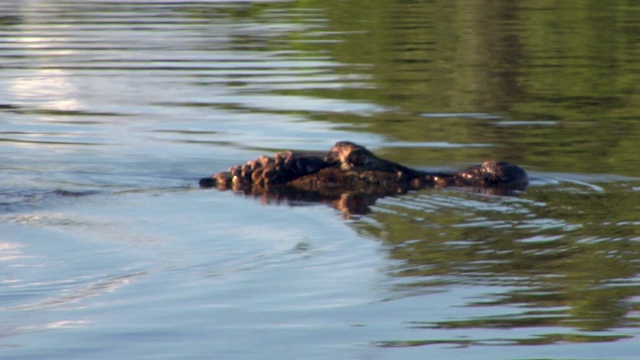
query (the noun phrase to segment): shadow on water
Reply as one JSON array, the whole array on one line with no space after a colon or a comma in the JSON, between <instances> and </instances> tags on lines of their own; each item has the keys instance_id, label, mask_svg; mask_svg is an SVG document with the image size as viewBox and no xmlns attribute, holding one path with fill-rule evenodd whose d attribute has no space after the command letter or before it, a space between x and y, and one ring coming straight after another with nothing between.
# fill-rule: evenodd
<instances>
[{"instance_id":1,"label":"shadow on water","mask_svg":"<svg viewBox=\"0 0 640 360\"><path fill-rule=\"evenodd\" d=\"M60 202L61 199L68 198L72 198L99 194L99 191L80 191L58 190L6 190L0 191L0 214L13 213L27 210L38 207L43 208L50 207L51 203Z\"/></svg>"},{"instance_id":2,"label":"shadow on water","mask_svg":"<svg viewBox=\"0 0 640 360\"><path fill-rule=\"evenodd\" d=\"M378 191L373 190L368 192L360 191L347 191L340 189L334 189L330 191L317 191L282 185L281 186L263 187L251 187L232 191L236 194L248 197L258 198L262 204L285 204L291 206L299 206L312 205L318 203L325 204L339 211L343 214L344 219L349 219L365 215L370 213L378 200L384 198L401 196L413 190L408 187L400 187ZM482 194L492 196L518 196L521 191L496 188L459 188L456 190L461 191Z\"/></svg>"}]
</instances>

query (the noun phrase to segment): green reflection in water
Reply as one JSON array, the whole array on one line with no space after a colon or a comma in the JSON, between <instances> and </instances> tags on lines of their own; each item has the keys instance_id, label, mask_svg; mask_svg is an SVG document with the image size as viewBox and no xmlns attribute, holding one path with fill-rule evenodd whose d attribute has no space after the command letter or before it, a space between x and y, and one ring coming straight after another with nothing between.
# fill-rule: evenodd
<instances>
[{"instance_id":1,"label":"green reflection in water","mask_svg":"<svg viewBox=\"0 0 640 360\"><path fill-rule=\"evenodd\" d=\"M601 342L607 342L631 338L628 336L602 335L587 335L565 334L547 334L525 339L502 339L480 340L468 340L464 339L452 340L413 340L385 341L376 343L377 346L384 347L406 347L430 345L454 345L458 347L466 347L475 345L543 345L564 342L580 343Z\"/></svg>"},{"instance_id":2,"label":"green reflection in water","mask_svg":"<svg viewBox=\"0 0 640 360\"><path fill-rule=\"evenodd\" d=\"M632 163L639 150L640 114L636 105L640 97L637 85L639 78L638 27L636 23L639 7L626 2L542 1L499 1L404 2L382 1L322 2L306 1L303 5L325 9L329 20L325 30L336 43L292 42L291 46L306 53L330 50L332 57L347 65L335 71L370 78L371 87L354 88L290 90L282 92L321 97L364 100L389 107L389 112L364 116L349 114L317 114L317 119L365 125L367 130L410 142L436 142L445 141L463 144L485 143L496 145L488 148L437 149L405 148L388 150L395 160L418 164L449 165L452 161L477 162L489 157L496 157L548 170L597 173L611 173L639 176L640 172ZM483 113L497 115L497 119L480 120L454 116L439 119L425 118L424 114ZM552 120L556 123L543 126L524 123L518 126L500 120ZM311 30L303 33L309 40Z\"/></svg>"},{"instance_id":3,"label":"green reflection in water","mask_svg":"<svg viewBox=\"0 0 640 360\"><path fill-rule=\"evenodd\" d=\"M399 200L389 200L378 203L380 210L370 215L374 221L362 221L354 224L362 233L374 236L387 244L390 258L402 261L389 271L390 276L405 279L395 288L403 294L421 293L430 288L440 290L449 286L485 286L496 291L479 300L467 301L466 307L520 308L524 311L512 314L440 321L434 323L414 322L412 326L436 329L485 328L570 328L581 332L563 335L547 334L525 339L508 339L516 344L542 344L561 341L585 342L592 341L609 341L627 337L622 335L584 333L639 327L640 319L636 314L640 307L636 299L640 294L637 277L640 270L640 237L636 212L628 212L640 203L640 195L628 185L612 183L602 185L600 192L559 185L532 188L519 198L486 197L476 194L434 191L411 194ZM436 342L427 341L409 344L392 342L383 346L409 346ZM460 344L473 344L477 340L463 340Z\"/></svg>"}]
</instances>

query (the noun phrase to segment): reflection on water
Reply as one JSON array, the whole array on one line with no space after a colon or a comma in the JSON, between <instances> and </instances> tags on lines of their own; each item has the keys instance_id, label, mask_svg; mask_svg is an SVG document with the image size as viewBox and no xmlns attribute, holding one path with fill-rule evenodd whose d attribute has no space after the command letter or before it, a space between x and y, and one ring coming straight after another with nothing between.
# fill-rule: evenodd
<instances>
[{"instance_id":1,"label":"reflection on water","mask_svg":"<svg viewBox=\"0 0 640 360\"><path fill-rule=\"evenodd\" d=\"M156 358L160 357L281 359L284 353L301 359L352 358L523 358L603 359L636 359L639 330L639 192L637 160L640 131L638 99L638 6L629 2L398 2L394 1L216 2L35 1L0 2L0 151L3 173L0 183L0 355L3 359L48 358ZM345 221L339 212L302 193L288 199L288 206L276 206L283 194L267 194L266 200L197 188L197 179L261 155L283 150L324 151L340 139L362 143L384 157L413 167L450 171L496 157L521 165L533 175L531 188L517 196L497 196L454 189L427 189L380 197L337 196L328 200L335 208L361 214Z\"/></svg>"},{"instance_id":2,"label":"reflection on water","mask_svg":"<svg viewBox=\"0 0 640 360\"><path fill-rule=\"evenodd\" d=\"M398 289L411 293L434 287L438 289L446 285L485 285L488 289L495 288L497 293L468 302L465 306L471 308L505 307L513 310L504 314L456 318L431 322L415 321L416 328L447 329L481 328L542 329L534 338L503 337L495 340L518 344L545 344L559 342L579 342L610 341L627 338L629 334L601 333L615 328L634 328L638 326L637 305L634 300L638 295L638 265L636 260L640 251L635 214L613 214L609 208L589 214L581 210L613 201L622 209L638 202L637 193L615 184L604 184L604 193L589 191L574 193L565 189L545 187L529 189L526 196L519 198L479 198L471 194L416 194L408 201L390 201L383 205L385 210L372 215L376 222L371 225L358 224L365 231L384 238L389 247L389 255L403 262L391 274L406 279ZM448 342L467 345L484 342L484 338L460 340L418 341L423 344ZM549 328L575 328L581 333L544 333ZM401 346L401 342L385 342L384 346Z\"/></svg>"}]
</instances>

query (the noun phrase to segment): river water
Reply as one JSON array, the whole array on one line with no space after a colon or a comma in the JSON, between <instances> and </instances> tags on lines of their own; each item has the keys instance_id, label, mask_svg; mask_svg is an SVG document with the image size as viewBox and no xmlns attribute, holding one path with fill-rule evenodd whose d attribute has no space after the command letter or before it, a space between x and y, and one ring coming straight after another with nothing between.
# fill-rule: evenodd
<instances>
[{"instance_id":1,"label":"river water","mask_svg":"<svg viewBox=\"0 0 640 360\"><path fill-rule=\"evenodd\" d=\"M632 2L538 1L366 2L362 1L234 2L27 0L0 3L0 359L417 359L638 359L640 352L640 141L640 7ZM428 189L380 199L358 211L311 200L276 200L198 188L197 179L236 164L284 149L325 151L340 139L364 144L380 155L418 168L454 170L494 157L514 162L529 170L533 182L528 190L508 197L453 189Z\"/></svg>"}]
</instances>

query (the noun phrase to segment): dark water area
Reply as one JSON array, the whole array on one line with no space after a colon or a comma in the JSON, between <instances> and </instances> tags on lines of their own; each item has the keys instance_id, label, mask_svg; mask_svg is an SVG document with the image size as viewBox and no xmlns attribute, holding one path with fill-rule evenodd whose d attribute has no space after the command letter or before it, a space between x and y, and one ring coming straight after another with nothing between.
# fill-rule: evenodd
<instances>
[{"instance_id":1,"label":"dark water area","mask_svg":"<svg viewBox=\"0 0 640 360\"><path fill-rule=\"evenodd\" d=\"M0 359L175 359L182 358L263 359L637 359L640 352L640 140L640 6L631 1L443 1L421 2L369 1L232 2L52 1L2 1L0 12ZM379 155L419 169L456 170L494 157L516 163L528 170L532 180L529 189L506 197L454 188L425 189L377 199L355 213L342 202L307 199L274 199L197 187L198 178L279 150L327 151L339 139L363 144Z\"/></svg>"}]
</instances>

